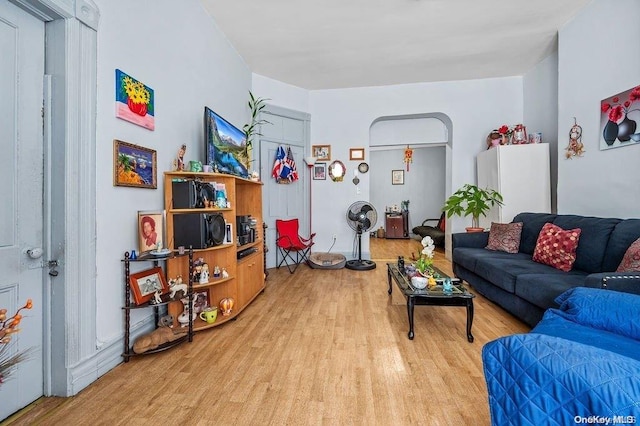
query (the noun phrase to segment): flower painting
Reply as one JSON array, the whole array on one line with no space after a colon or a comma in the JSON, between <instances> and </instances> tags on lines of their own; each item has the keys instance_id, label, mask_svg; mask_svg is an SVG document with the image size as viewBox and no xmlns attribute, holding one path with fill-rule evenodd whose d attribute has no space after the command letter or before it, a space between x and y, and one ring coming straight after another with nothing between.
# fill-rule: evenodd
<instances>
[{"instance_id":1,"label":"flower painting","mask_svg":"<svg viewBox=\"0 0 640 426\"><path fill-rule=\"evenodd\" d=\"M118 69L115 69L115 76L116 112L116 117L120 118L151 130L155 130L154 107L154 91L147 86Z\"/></svg>"},{"instance_id":2,"label":"flower painting","mask_svg":"<svg viewBox=\"0 0 640 426\"><path fill-rule=\"evenodd\" d=\"M601 130L600 149L603 150L625 146L640 142L640 132L637 125L640 120L640 85L626 91L605 99L601 101Z\"/></svg>"}]
</instances>

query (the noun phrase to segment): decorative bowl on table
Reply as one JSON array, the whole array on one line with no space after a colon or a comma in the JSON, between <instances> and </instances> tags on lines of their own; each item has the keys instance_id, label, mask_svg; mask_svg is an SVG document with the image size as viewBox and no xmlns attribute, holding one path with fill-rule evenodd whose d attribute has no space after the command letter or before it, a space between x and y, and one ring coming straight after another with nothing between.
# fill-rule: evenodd
<instances>
[{"instance_id":1,"label":"decorative bowl on table","mask_svg":"<svg viewBox=\"0 0 640 426\"><path fill-rule=\"evenodd\" d=\"M424 277L418 276L413 276L411 279L411 286L417 289L425 289L427 286L428 279Z\"/></svg>"}]
</instances>

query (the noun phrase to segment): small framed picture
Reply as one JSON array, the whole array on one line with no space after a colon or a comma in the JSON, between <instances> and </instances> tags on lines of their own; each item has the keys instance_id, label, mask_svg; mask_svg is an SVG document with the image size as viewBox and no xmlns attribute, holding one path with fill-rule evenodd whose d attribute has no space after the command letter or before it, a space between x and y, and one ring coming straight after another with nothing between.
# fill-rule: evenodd
<instances>
[{"instance_id":1,"label":"small framed picture","mask_svg":"<svg viewBox=\"0 0 640 426\"><path fill-rule=\"evenodd\" d=\"M152 268L138 273L130 274L130 285L136 305L140 305L149 301L158 290L162 295L168 292L169 288L163 272L162 268L158 267Z\"/></svg>"},{"instance_id":2,"label":"small framed picture","mask_svg":"<svg viewBox=\"0 0 640 426\"><path fill-rule=\"evenodd\" d=\"M404 170L392 170L392 185L404 185Z\"/></svg>"},{"instance_id":3,"label":"small framed picture","mask_svg":"<svg viewBox=\"0 0 640 426\"><path fill-rule=\"evenodd\" d=\"M313 180L326 180L326 163L315 163L313 167Z\"/></svg>"},{"instance_id":4,"label":"small framed picture","mask_svg":"<svg viewBox=\"0 0 640 426\"><path fill-rule=\"evenodd\" d=\"M152 250L157 250L159 245L161 249L168 246L167 245L164 239L165 233L165 210L160 211L138 211L137 219L138 227L139 253L143 253Z\"/></svg>"},{"instance_id":5,"label":"small framed picture","mask_svg":"<svg viewBox=\"0 0 640 426\"><path fill-rule=\"evenodd\" d=\"M331 149L330 145L312 145L312 157L316 157L317 161L329 161L331 158Z\"/></svg>"},{"instance_id":6,"label":"small framed picture","mask_svg":"<svg viewBox=\"0 0 640 426\"><path fill-rule=\"evenodd\" d=\"M155 150L150 149L118 140L114 140L114 186L126 186L153 189L157 189L157 154Z\"/></svg>"},{"instance_id":7,"label":"small framed picture","mask_svg":"<svg viewBox=\"0 0 640 426\"><path fill-rule=\"evenodd\" d=\"M204 291L194 292L193 297L193 309L194 313L198 314L203 311L207 308L211 306L210 303L209 293L208 290L202 290Z\"/></svg>"},{"instance_id":8,"label":"small framed picture","mask_svg":"<svg viewBox=\"0 0 640 426\"><path fill-rule=\"evenodd\" d=\"M348 159L358 161L363 161L365 158L365 152L364 148L351 148L349 151L350 158Z\"/></svg>"}]
</instances>

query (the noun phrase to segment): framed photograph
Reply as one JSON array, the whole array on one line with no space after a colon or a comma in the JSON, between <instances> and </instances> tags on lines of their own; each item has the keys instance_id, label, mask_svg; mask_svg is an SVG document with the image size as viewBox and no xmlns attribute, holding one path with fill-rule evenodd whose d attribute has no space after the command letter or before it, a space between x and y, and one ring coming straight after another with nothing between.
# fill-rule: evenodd
<instances>
[{"instance_id":1,"label":"framed photograph","mask_svg":"<svg viewBox=\"0 0 640 426\"><path fill-rule=\"evenodd\" d=\"M130 285L136 305L140 305L149 301L153 296L156 291L160 291L160 294L164 294L168 292L169 288L163 272L162 268L158 267L152 268L138 273L130 274Z\"/></svg>"},{"instance_id":2,"label":"framed photograph","mask_svg":"<svg viewBox=\"0 0 640 426\"><path fill-rule=\"evenodd\" d=\"M118 140L114 140L114 186L124 186L155 189L157 188L157 154L155 150L150 149Z\"/></svg>"},{"instance_id":3,"label":"framed photograph","mask_svg":"<svg viewBox=\"0 0 640 426\"><path fill-rule=\"evenodd\" d=\"M194 313L198 314L206 309L206 308L211 306L210 303L209 290L202 290L204 291L194 292L193 297L193 309Z\"/></svg>"},{"instance_id":4,"label":"framed photograph","mask_svg":"<svg viewBox=\"0 0 640 426\"><path fill-rule=\"evenodd\" d=\"M161 211L138 211L137 219L138 227L139 253L143 253L148 251L157 249L159 244L163 247L167 247L168 245L164 239L165 233L165 210Z\"/></svg>"},{"instance_id":5,"label":"framed photograph","mask_svg":"<svg viewBox=\"0 0 640 426\"><path fill-rule=\"evenodd\" d=\"M312 145L312 157L316 157L317 161L329 161L331 158L331 149L330 145Z\"/></svg>"},{"instance_id":6,"label":"framed photograph","mask_svg":"<svg viewBox=\"0 0 640 426\"><path fill-rule=\"evenodd\" d=\"M404 185L404 170L392 170L392 185Z\"/></svg>"},{"instance_id":7,"label":"framed photograph","mask_svg":"<svg viewBox=\"0 0 640 426\"><path fill-rule=\"evenodd\" d=\"M350 155L349 159L352 160L359 161L363 161L365 158L365 152L364 148L351 148L349 151L349 155Z\"/></svg>"},{"instance_id":8,"label":"framed photograph","mask_svg":"<svg viewBox=\"0 0 640 426\"><path fill-rule=\"evenodd\" d=\"M313 167L313 180L326 180L326 163L315 163Z\"/></svg>"}]
</instances>

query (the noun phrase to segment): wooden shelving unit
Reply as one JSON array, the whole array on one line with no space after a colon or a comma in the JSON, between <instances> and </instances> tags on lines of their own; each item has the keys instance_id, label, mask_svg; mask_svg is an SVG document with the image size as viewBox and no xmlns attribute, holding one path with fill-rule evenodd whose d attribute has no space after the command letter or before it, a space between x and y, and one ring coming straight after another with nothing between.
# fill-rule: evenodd
<instances>
[{"instance_id":1,"label":"wooden shelving unit","mask_svg":"<svg viewBox=\"0 0 640 426\"><path fill-rule=\"evenodd\" d=\"M195 297L202 292L207 292L208 306L219 307L220 300L229 297L234 298L235 304L231 314L225 317L219 309L216 321L210 324L197 317L192 328L198 331L218 326L234 318L252 302L265 288L263 227L262 206L262 183L229 175L215 173L165 172L164 177L164 188L166 219L167 245L170 250L177 250L173 243L174 236L183 230L174 228L174 218L181 214L198 213L221 214L227 224L232 224L233 236L232 242L206 248L193 248L193 256L196 260L200 258L209 266L210 274L209 283L203 284L193 281L193 290ZM225 184L227 202L231 205L226 208L175 208L172 181L189 181L190 180L210 183ZM250 216L255 220L256 240L238 247L236 237L237 229L236 216ZM179 276L185 277L189 272L188 264L178 257L167 261L167 276L171 278ZM215 266L226 269L228 278L214 278L213 273ZM255 252L241 259L237 259L238 252L248 248L256 248ZM179 314L182 310L181 306L176 305L169 308Z\"/></svg>"}]
</instances>

